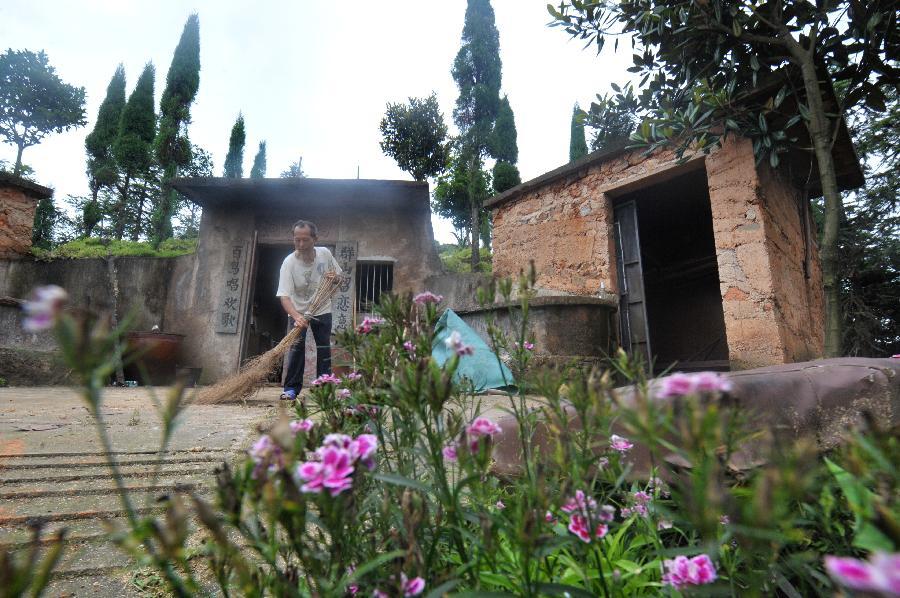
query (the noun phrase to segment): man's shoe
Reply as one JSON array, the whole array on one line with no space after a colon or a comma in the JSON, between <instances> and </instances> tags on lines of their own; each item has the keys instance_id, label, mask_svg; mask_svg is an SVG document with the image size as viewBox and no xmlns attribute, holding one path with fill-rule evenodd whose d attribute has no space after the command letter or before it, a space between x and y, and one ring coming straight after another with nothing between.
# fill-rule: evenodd
<instances>
[{"instance_id":1,"label":"man's shoe","mask_svg":"<svg viewBox=\"0 0 900 598\"><path fill-rule=\"evenodd\" d=\"M285 389L280 396L280 400L285 400L292 401L296 399L296 391L289 389Z\"/></svg>"}]
</instances>

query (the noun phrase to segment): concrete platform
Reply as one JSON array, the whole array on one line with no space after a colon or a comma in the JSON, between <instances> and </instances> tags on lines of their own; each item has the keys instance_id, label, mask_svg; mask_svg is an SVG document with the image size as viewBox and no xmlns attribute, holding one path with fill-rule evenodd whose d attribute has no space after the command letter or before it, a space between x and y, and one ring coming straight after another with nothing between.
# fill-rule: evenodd
<instances>
[{"instance_id":1,"label":"concrete platform","mask_svg":"<svg viewBox=\"0 0 900 598\"><path fill-rule=\"evenodd\" d=\"M133 581L134 571L129 559L105 538L107 525L124 526L123 507L115 490L92 416L77 391L59 387L19 387L0 389L0 545L18 551L25 547L30 537L29 523L35 519L44 520L47 533L64 526L69 531L66 547L46 596L89 596L96 598L145 595ZM208 494L214 483L211 471L221 462L230 460L255 439L257 427L275 416L280 388L265 388L243 404L189 406L182 414L177 430L162 460L158 475L154 475L162 428L150 393L163 402L168 388L109 388L103 397L102 412L126 486L132 489L135 507L149 514L160 509L154 499L182 484Z\"/></svg>"}]
</instances>

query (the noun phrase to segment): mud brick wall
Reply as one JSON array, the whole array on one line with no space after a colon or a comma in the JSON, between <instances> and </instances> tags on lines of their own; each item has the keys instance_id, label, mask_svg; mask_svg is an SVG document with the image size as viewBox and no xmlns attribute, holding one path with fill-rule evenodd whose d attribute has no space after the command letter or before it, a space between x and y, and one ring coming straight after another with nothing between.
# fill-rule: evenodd
<instances>
[{"instance_id":1,"label":"mud brick wall","mask_svg":"<svg viewBox=\"0 0 900 598\"><path fill-rule=\"evenodd\" d=\"M32 243L32 234L36 205L40 200L17 186L5 186L0 181L0 258L8 259L20 257L29 253Z\"/></svg>"},{"instance_id":2,"label":"mud brick wall","mask_svg":"<svg viewBox=\"0 0 900 598\"><path fill-rule=\"evenodd\" d=\"M815 225L809 213L808 205L799 192L787 183L783 175L764 165L759 170L760 191L764 199L767 247L773 276L776 311L786 362L798 362L819 358L824 355L824 294Z\"/></svg>"},{"instance_id":3,"label":"mud brick wall","mask_svg":"<svg viewBox=\"0 0 900 598\"><path fill-rule=\"evenodd\" d=\"M659 152L646 158L636 151L589 167L584 172L551 182L495 209L493 213L493 272L499 276L514 276L533 259L535 263L539 287L580 295L597 295L601 289L615 291L616 282L612 200L605 192L623 181L637 179L673 162L672 152Z\"/></svg>"},{"instance_id":4,"label":"mud brick wall","mask_svg":"<svg viewBox=\"0 0 900 598\"><path fill-rule=\"evenodd\" d=\"M807 254L796 190L770 170L756 168L751 141L731 138L720 148L704 158L708 181L721 294L732 369L743 369L809 359L823 355L824 307L817 247L810 241ZM535 263L539 287L580 295L596 295L601 287L615 292L616 278L612 198L618 194L657 182L679 168L671 152L658 152L646 158L634 150L614 156L527 191L505 203L498 204L493 211L494 274L498 276L514 276L532 259Z\"/></svg>"},{"instance_id":5,"label":"mud brick wall","mask_svg":"<svg viewBox=\"0 0 900 598\"><path fill-rule=\"evenodd\" d=\"M721 291L730 359L735 370L806 360L822 356L824 335L824 303L817 249L812 242L809 247L809 280L804 275L805 244L796 189L765 165L756 168L750 140L731 140L719 151L709 156L706 161Z\"/></svg>"}]
</instances>

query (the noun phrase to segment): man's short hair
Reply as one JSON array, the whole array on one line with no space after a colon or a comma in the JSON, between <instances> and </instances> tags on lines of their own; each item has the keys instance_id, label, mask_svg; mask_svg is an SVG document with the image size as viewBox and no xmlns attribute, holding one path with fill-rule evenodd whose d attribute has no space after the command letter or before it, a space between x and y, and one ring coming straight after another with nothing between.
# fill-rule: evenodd
<instances>
[{"instance_id":1,"label":"man's short hair","mask_svg":"<svg viewBox=\"0 0 900 598\"><path fill-rule=\"evenodd\" d=\"M317 225L312 222L304 220L299 220L294 223L292 227L292 231L298 227L303 228L309 229L313 237L318 237L318 230Z\"/></svg>"}]
</instances>

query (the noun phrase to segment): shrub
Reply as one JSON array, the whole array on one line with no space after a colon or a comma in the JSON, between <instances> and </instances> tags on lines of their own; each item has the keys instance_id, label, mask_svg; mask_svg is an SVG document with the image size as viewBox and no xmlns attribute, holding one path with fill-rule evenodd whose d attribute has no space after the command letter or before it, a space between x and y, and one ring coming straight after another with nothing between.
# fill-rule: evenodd
<instances>
[{"instance_id":1,"label":"shrub","mask_svg":"<svg viewBox=\"0 0 900 598\"><path fill-rule=\"evenodd\" d=\"M635 596L679 592L740 596L832 594L843 570L868 570L876 583L898 548L898 435L876 427L848 436L848 444L822 456L808 442L785 442L756 427L727 398L728 380L711 373L650 381L624 353L613 357L607 371L529 371L534 339L526 333L530 282L523 276L519 286L520 307L509 312L517 327L509 339L490 323L487 330L497 353L507 355L518 387L506 395L507 442L515 442L521 467L516 476L493 476L492 452L501 427L481 412L481 401L455 373L471 352L456 335L447 338L452 357L441 367L431 357L439 311L433 300L383 299L380 317L340 337L357 370L343 378L328 375L315 380L310 395L257 440L243 460L218 468L215 504L191 493L164 496L167 513L160 521L137 516L112 462L131 530L117 536L121 546L154 566L178 596L201 592L185 556L189 510L194 512L209 536L204 553L225 595L342 596L349 594L384 596L442 595L451 592L518 595ZM109 451L97 385L115 364L118 331L104 335L105 320L82 314L80 322L64 316L56 325L67 361L82 383L105 450ZM177 388L160 408L165 448L185 399ZM752 469L735 469L732 458L751 443L762 464ZM617 376L635 382L633 399L613 388ZM503 299L510 300L511 284L499 284ZM831 554L854 558L831 559L827 574L822 561ZM539 427L547 441L534 443ZM874 553L870 561L853 560Z\"/></svg>"},{"instance_id":2,"label":"shrub","mask_svg":"<svg viewBox=\"0 0 900 598\"><path fill-rule=\"evenodd\" d=\"M67 242L58 246L51 251L46 251L39 248L32 248L32 254L41 259L64 259L101 258L109 256L170 257L188 254L196 251L197 239L167 239L161 243L159 249L154 249L151 243L122 240L110 240L88 237Z\"/></svg>"},{"instance_id":3,"label":"shrub","mask_svg":"<svg viewBox=\"0 0 900 598\"><path fill-rule=\"evenodd\" d=\"M439 246L439 254L442 264L447 272L461 273L471 271L470 267L471 249L468 247L461 247L451 244L443 244ZM480 247L481 267L483 272L490 273L492 255L489 249L485 247Z\"/></svg>"}]
</instances>

